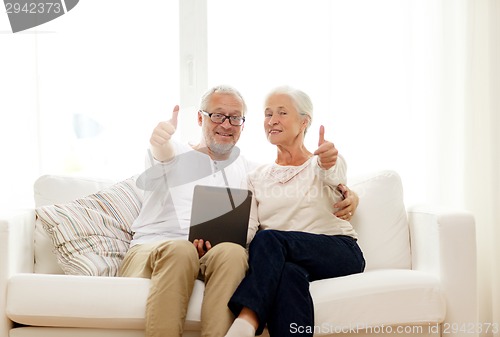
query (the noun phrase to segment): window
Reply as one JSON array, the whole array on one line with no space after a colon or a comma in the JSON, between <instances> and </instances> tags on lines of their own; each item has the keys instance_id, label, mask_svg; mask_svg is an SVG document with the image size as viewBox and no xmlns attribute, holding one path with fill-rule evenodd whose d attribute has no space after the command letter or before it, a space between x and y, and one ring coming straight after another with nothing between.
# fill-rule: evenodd
<instances>
[{"instance_id":1,"label":"window","mask_svg":"<svg viewBox=\"0 0 500 337\"><path fill-rule=\"evenodd\" d=\"M150 133L157 122L167 117L179 100L179 54L178 3L174 1L149 1L139 3L135 1L112 0L108 1L82 1L71 11L59 19L40 27L37 36L37 51L40 118L41 172L93 174L121 179L142 171Z\"/></svg>"},{"instance_id":2,"label":"window","mask_svg":"<svg viewBox=\"0 0 500 337\"><path fill-rule=\"evenodd\" d=\"M273 161L276 149L267 143L262 131L263 112L262 107L265 94L275 86L286 84L302 89L311 96L314 106L313 123L306 138L309 149L313 151L317 146L319 125L325 125L325 138L334 142L347 161L350 177L382 169L393 169L403 176L417 176L425 179L426 161L429 155L419 142L432 142L431 138L426 137L426 122L428 111L419 109L419 96L422 92L422 74L415 70L428 67L427 58L415 59L417 48L427 48L415 42L417 30L429 24L422 17L432 20L432 16L420 16L413 1L390 0L374 1L368 0L346 1L318 0L313 1L299 0L252 1L210 0L208 6L208 84L227 83L238 87L248 102L249 112L240 144L243 153L255 160ZM405 181L405 187L415 199L422 199L424 184L417 181ZM432 91L432 86L424 89Z\"/></svg>"}]
</instances>

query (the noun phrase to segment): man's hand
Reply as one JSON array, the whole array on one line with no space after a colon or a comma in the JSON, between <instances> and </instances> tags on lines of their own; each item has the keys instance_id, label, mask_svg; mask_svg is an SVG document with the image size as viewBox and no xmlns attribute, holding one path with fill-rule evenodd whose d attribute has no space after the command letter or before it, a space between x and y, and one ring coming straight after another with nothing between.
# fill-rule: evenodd
<instances>
[{"instance_id":1,"label":"man's hand","mask_svg":"<svg viewBox=\"0 0 500 337\"><path fill-rule=\"evenodd\" d=\"M318 156L318 164L322 169L327 170L334 166L336 163L338 155L338 151L335 147L333 143L328 141L325 141L324 137L325 129L323 125L320 125L319 136L318 149L313 154Z\"/></svg>"},{"instance_id":2,"label":"man's hand","mask_svg":"<svg viewBox=\"0 0 500 337\"><path fill-rule=\"evenodd\" d=\"M198 252L199 258L200 258L208 252L212 247L210 242L208 241L205 242L203 239L195 239L193 242L193 244L197 250Z\"/></svg>"},{"instance_id":3,"label":"man's hand","mask_svg":"<svg viewBox=\"0 0 500 337\"><path fill-rule=\"evenodd\" d=\"M159 161L167 161L173 158L174 152L170 140L174 134L176 130L179 110L179 106L177 104L173 110L171 117L168 121L163 121L158 124L153 131L150 140L151 148L154 158Z\"/></svg>"},{"instance_id":4,"label":"man's hand","mask_svg":"<svg viewBox=\"0 0 500 337\"><path fill-rule=\"evenodd\" d=\"M350 221L356 210L358 206L359 202L359 198L357 194L346 186L341 184L337 187L343 195L345 199L333 205L333 207L339 209L334 215L344 220Z\"/></svg>"}]
</instances>

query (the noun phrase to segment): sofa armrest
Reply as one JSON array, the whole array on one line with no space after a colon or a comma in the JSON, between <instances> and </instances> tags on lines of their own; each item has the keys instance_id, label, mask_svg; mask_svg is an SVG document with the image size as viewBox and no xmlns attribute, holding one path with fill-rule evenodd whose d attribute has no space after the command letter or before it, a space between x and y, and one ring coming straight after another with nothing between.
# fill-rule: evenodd
<instances>
[{"instance_id":1,"label":"sofa armrest","mask_svg":"<svg viewBox=\"0 0 500 337\"><path fill-rule=\"evenodd\" d=\"M430 207L422 206L416 206L408 210L410 228L412 259L412 269L418 270L434 274L440 281L446 298L447 310L445 321L443 327L447 336L477 336L477 274L475 222L471 214L464 212L438 210Z\"/></svg>"},{"instance_id":2,"label":"sofa armrest","mask_svg":"<svg viewBox=\"0 0 500 337\"><path fill-rule=\"evenodd\" d=\"M11 212L0 212L0 336L7 336L12 323L7 318L5 312L7 289L7 282L10 275L21 272L33 272L33 268L34 246L33 239L35 224L35 217L34 210L23 210Z\"/></svg>"},{"instance_id":3,"label":"sofa armrest","mask_svg":"<svg viewBox=\"0 0 500 337\"><path fill-rule=\"evenodd\" d=\"M35 219L35 213L33 209L26 209L0 214L0 272L7 272L9 276L14 273L29 273L33 272L34 260L34 241Z\"/></svg>"}]
</instances>

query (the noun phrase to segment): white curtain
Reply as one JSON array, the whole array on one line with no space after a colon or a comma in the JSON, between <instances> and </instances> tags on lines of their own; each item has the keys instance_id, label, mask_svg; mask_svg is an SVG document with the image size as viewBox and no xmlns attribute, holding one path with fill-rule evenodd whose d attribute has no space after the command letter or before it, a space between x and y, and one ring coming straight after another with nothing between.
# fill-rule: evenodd
<instances>
[{"instance_id":1,"label":"white curtain","mask_svg":"<svg viewBox=\"0 0 500 337\"><path fill-rule=\"evenodd\" d=\"M435 76L426 78L423 82L433 87L436 92L427 94L424 105L436 114L431 120L429 133L432 141L424 143L431 157L429 179L434 186L429 192L435 195L434 201L445 206L464 208L475 216L478 253L478 320L480 324L477 332L482 336L500 336L498 329L500 322L500 222L500 106L500 0L443 0L439 1L414 2L413 17L416 27L414 37L422 37L428 46L434 45L428 56L427 66L437 65ZM430 27L427 36L424 28L417 23L430 13L437 13L436 26ZM494 329L488 324L497 324Z\"/></svg>"},{"instance_id":2,"label":"white curtain","mask_svg":"<svg viewBox=\"0 0 500 337\"><path fill-rule=\"evenodd\" d=\"M468 1L467 14L467 56L465 84L465 108L464 121L466 126L464 135L465 153L465 165L464 178L466 207L475 215L477 230L478 253L479 321L500 324L500 161L500 2L496 0L480 1ZM491 331L489 335L500 336L500 332Z\"/></svg>"}]
</instances>

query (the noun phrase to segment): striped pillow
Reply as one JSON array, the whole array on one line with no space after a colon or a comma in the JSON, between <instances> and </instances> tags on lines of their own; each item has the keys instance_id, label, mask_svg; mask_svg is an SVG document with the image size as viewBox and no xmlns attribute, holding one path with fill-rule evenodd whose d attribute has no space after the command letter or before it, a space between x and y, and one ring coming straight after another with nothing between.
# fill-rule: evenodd
<instances>
[{"instance_id":1,"label":"striped pillow","mask_svg":"<svg viewBox=\"0 0 500 337\"><path fill-rule=\"evenodd\" d=\"M142 202L133 178L129 178L99 192L66 204L58 204L36 208L36 213L50 237L54 246L54 252L61 267L66 274L77 275L115 276L132 238L131 224L138 215Z\"/></svg>"}]
</instances>

